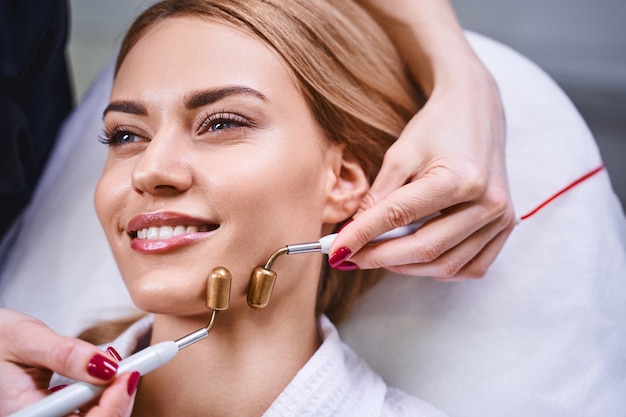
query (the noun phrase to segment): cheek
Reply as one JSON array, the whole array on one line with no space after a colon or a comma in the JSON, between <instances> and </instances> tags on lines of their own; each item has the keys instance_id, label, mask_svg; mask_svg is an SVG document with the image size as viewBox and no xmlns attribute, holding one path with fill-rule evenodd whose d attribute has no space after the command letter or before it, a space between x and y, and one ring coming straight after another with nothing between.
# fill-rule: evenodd
<instances>
[{"instance_id":1,"label":"cheek","mask_svg":"<svg viewBox=\"0 0 626 417\"><path fill-rule=\"evenodd\" d=\"M97 184L94 196L94 203L98 217L109 239L111 238L112 228L115 228L115 215L121 213L121 209L124 205L124 196L126 192L130 187L129 174L125 174L120 167L113 167L107 163Z\"/></svg>"},{"instance_id":2,"label":"cheek","mask_svg":"<svg viewBox=\"0 0 626 417\"><path fill-rule=\"evenodd\" d=\"M324 177L320 151L311 146L301 146L302 142L294 145L288 138L279 142L284 146L272 146L271 152L264 149L238 149L236 158L224 157L213 166L214 172L219 174L213 177L213 195L217 204L226 210L226 218L244 232L239 235L242 240L239 244L256 254L259 262L280 246L298 239L310 239L320 232L321 213L324 202ZM229 164L225 161L237 161L237 164Z\"/></svg>"},{"instance_id":3,"label":"cheek","mask_svg":"<svg viewBox=\"0 0 626 417\"><path fill-rule=\"evenodd\" d=\"M239 182L239 193L232 189L230 194L238 194L239 201L234 206L241 207L245 215L256 219L256 224L265 228L270 235L272 230L281 231L282 236L286 234L292 238L309 238L319 232L322 208L325 200L323 193L325 184L321 161L317 153L303 151L304 155L297 155L302 150L293 150L276 155L262 165L248 168L244 173L246 178ZM293 242L279 242L283 244Z\"/></svg>"}]
</instances>

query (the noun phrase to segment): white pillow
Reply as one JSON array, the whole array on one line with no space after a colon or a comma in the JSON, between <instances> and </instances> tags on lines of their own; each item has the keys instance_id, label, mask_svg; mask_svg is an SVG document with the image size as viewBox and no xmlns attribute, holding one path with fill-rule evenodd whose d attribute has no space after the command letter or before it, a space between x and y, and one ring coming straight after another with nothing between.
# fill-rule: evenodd
<instances>
[{"instance_id":1,"label":"white pillow","mask_svg":"<svg viewBox=\"0 0 626 417\"><path fill-rule=\"evenodd\" d=\"M390 275L361 300L353 315L341 328L342 337L389 382L434 404L452 416L626 416L626 220L606 172L602 171L561 196L534 215L516 226L500 255L483 280L457 283L443 283L424 278ZM504 46L481 36L470 34L469 39L480 57L493 73L502 94L508 125L506 158L513 200L517 215L521 216L574 180L602 163L592 135L572 104L551 79L531 62Z\"/></svg>"},{"instance_id":2,"label":"white pillow","mask_svg":"<svg viewBox=\"0 0 626 417\"><path fill-rule=\"evenodd\" d=\"M539 213L518 225L484 280L446 284L423 278L391 275L364 297L341 330L342 336L389 382L430 402L454 416L612 416L625 414L624 392L626 369L623 352L626 345L626 221L604 171L552 202ZM64 127L52 159L32 203L23 218L23 226L11 250L0 281L0 304L38 317L59 332L71 335L96 320L126 315L132 307L93 209L92 196L107 150L97 140L111 82L112 67L108 65ZM511 190L517 214L524 214L555 192L602 162L592 136L570 101L547 75L526 59L501 44L475 34L468 34L471 43L494 75L502 93L507 119L507 160Z\"/></svg>"}]
</instances>

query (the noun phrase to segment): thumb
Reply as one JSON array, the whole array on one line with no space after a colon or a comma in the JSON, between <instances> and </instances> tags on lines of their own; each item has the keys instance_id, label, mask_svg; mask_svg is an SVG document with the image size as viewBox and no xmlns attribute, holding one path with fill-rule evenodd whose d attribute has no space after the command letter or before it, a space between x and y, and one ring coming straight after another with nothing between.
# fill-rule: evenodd
<instances>
[{"instance_id":1,"label":"thumb","mask_svg":"<svg viewBox=\"0 0 626 417\"><path fill-rule=\"evenodd\" d=\"M4 340L13 340L13 342L4 346L4 352L2 356L7 360L26 366L48 369L70 378L96 384L101 384L113 378L117 370L117 363L96 347L84 341L59 335L40 321L26 315L8 310L1 310L0 315L0 334Z\"/></svg>"}]
</instances>

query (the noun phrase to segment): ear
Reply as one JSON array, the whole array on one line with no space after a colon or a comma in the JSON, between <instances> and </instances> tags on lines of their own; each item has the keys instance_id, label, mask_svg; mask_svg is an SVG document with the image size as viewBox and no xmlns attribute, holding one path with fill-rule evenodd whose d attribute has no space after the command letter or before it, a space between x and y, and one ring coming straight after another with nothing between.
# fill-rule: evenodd
<instances>
[{"instance_id":1,"label":"ear","mask_svg":"<svg viewBox=\"0 0 626 417\"><path fill-rule=\"evenodd\" d=\"M369 189L370 186L368 178L363 169L359 161L350 153L344 149L341 153L341 157L335 160L327 184L327 200L322 215L322 219L323 223L336 224L345 220L354 214L360 206L361 201Z\"/></svg>"}]
</instances>

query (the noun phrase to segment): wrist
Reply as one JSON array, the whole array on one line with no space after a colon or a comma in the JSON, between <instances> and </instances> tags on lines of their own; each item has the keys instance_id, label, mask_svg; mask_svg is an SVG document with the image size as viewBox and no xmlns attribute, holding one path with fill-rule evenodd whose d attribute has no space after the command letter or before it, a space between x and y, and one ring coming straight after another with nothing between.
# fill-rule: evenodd
<instances>
[{"instance_id":1,"label":"wrist","mask_svg":"<svg viewBox=\"0 0 626 417\"><path fill-rule=\"evenodd\" d=\"M446 101L452 100L461 102L483 103L483 105L490 105L501 106L499 89L491 73L474 52L470 49L470 54L463 56L456 56L450 60L440 60L437 64L433 64L432 71L432 78L433 82L432 87L428 93L427 98L430 99L437 97L447 97Z\"/></svg>"},{"instance_id":2,"label":"wrist","mask_svg":"<svg viewBox=\"0 0 626 417\"><path fill-rule=\"evenodd\" d=\"M492 89L495 85L492 76L484 65L468 44L464 45L459 45L453 48L446 48L445 53L435 53L426 58L424 63L422 64L420 73L412 73L417 80L422 79L425 81L418 81L420 87L425 95L429 97L436 93L443 92L450 89L466 89L475 90L481 88Z\"/></svg>"}]
</instances>

